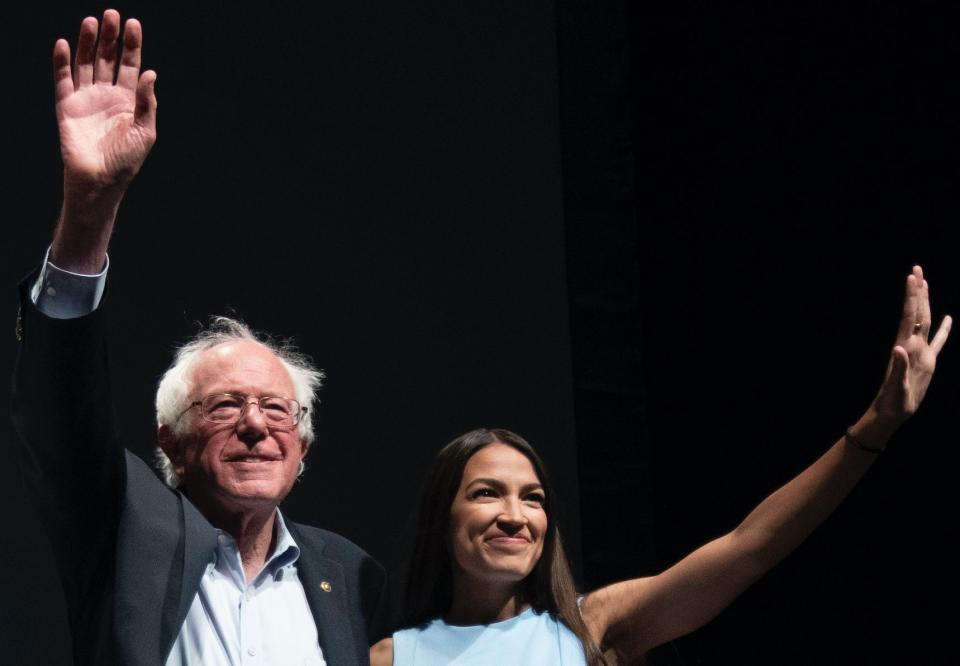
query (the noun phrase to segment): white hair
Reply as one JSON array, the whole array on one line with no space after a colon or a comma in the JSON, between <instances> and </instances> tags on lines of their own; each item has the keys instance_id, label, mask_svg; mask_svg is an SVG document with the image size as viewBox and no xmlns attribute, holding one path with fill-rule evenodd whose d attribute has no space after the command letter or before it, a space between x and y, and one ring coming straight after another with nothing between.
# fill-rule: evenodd
<instances>
[{"instance_id":1,"label":"white hair","mask_svg":"<svg viewBox=\"0 0 960 666\"><path fill-rule=\"evenodd\" d=\"M156 417L158 427L167 426L177 439L190 433L190 421L179 418L189 406L194 365L203 352L225 343L241 341L248 341L261 345L273 353L287 370L294 388L294 398L307 410L306 417L299 422L298 429L301 441L307 447L314 439L312 416L316 391L320 386L325 374L315 367L309 358L298 350L291 340L276 341L269 336L255 332L242 321L223 316L212 317L208 326L175 350L173 362L159 381L156 396ZM179 487L181 480L175 471L171 460L158 445L156 449L156 465L167 485L173 488Z\"/></svg>"}]
</instances>

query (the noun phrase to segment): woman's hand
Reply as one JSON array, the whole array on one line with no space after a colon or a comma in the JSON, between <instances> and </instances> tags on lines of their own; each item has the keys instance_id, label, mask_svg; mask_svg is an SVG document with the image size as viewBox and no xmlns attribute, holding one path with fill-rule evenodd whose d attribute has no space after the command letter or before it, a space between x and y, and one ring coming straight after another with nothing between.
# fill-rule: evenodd
<instances>
[{"instance_id":1,"label":"woman's hand","mask_svg":"<svg viewBox=\"0 0 960 666\"><path fill-rule=\"evenodd\" d=\"M929 289L920 266L914 266L912 273L906 278L906 290L900 324L884 380L876 397L870 407L879 425L891 431L900 425L916 411L925 396L934 372L937 357L948 337L952 323L951 316L945 316L933 338L929 340L932 320L929 299Z\"/></svg>"}]
</instances>

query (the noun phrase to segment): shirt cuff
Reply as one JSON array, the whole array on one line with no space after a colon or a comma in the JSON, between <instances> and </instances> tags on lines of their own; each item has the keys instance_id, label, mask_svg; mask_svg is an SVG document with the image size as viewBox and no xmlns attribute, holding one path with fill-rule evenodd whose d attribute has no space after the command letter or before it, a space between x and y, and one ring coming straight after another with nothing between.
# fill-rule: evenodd
<instances>
[{"instance_id":1,"label":"shirt cuff","mask_svg":"<svg viewBox=\"0 0 960 666\"><path fill-rule=\"evenodd\" d=\"M91 313L99 306L105 286L107 271L109 267L109 257L107 257L104 268L100 273L93 275L75 273L57 267L49 261L49 247L40 273L30 292L31 299L41 313L49 317L57 319L65 319L78 318Z\"/></svg>"}]
</instances>

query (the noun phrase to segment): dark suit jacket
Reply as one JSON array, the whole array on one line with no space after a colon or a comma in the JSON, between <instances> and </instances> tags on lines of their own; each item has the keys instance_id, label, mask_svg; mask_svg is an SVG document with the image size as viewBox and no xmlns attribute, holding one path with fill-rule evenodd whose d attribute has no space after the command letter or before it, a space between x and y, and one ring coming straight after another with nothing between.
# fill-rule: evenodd
<instances>
[{"instance_id":1,"label":"dark suit jacket","mask_svg":"<svg viewBox=\"0 0 960 666\"><path fill-rule=\"evenodd\" d=\"M14 382L14 420L23 444L21 464L28 489L51 540L67 604L76 664L160 665L165 662L198 589L202 574L216 551L217 532L188 499L166 487L141 459L123 449L114 432L104 329L104 306L84 318L57 321L41 314L27 296L32 277L21 283L21 309L17 330L22 342ZM369 639L386 598L384 569L352 542L333 533L287 521L288 529L302 551L296 567L316 624L323 655L330 666L367 665Z\"/></svg>"}]
</instances>

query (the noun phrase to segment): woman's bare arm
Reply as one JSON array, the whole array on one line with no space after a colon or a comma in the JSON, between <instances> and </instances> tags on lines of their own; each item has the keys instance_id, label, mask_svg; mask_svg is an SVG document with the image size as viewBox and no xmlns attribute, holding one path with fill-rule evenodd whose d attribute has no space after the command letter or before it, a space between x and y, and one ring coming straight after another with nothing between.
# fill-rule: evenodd
<instances>
[{"instance_id":1,"label":"woman's bare arm","mask_svg":"<svg viewBox=\"0 0 960 666\"><path fill-rule=\"evenodd\" d=\"M919 266L908 276L901 322L884 381L871 406L850 430L813 464L758 505L735 530L709 542L659 575L613 584L585 596L582 612L594 638L605 648L611 648L624 656L633 656L692 631L711 620L751 584L799 545L838 505L875 460L876 454L862 448L881 449L898 426L917 410L932 377L937 356L949 334L951 319L946 316L935 336L928 342L931 322L927 284Z\"/></svg>"},{"instance_id":2,"label":"woman's bare arm","mask_svg":"<svg viewBox=\"0 0 960 666\"><path fill-rule=\"evenodd\" d=\"M393 666L393 639L388 637L379 641L370 648L370 662L371 666Z\"/></svg>"}]
</instances>

